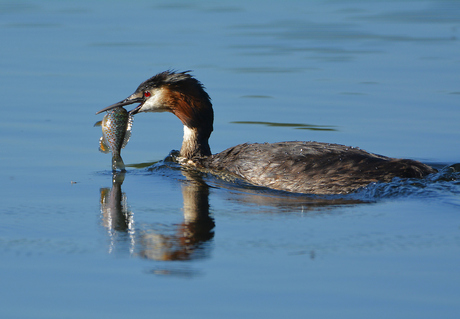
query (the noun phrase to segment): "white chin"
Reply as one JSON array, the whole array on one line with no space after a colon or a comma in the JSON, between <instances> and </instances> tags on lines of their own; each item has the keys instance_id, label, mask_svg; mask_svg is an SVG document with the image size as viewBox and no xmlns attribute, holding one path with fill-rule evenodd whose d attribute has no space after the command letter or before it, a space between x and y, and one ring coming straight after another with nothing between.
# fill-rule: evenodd
<instances>
[{"instance_id":1,"label":"white chin","mask_svg":"<svg viewBox=\"0 0 460 319\"><path fill-rule=\"evenodd\" d=\"M159 100L157 98L153 97L146 101L145 101L139 110L139 112L162 112L167 111L161 104Z\"/></svg>"}]
</instances>

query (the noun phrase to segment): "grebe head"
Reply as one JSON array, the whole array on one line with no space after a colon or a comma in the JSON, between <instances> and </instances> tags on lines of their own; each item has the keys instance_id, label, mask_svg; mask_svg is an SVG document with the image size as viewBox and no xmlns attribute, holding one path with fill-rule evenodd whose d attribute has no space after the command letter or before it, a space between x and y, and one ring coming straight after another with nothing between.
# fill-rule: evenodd
<instances>
[{"instance_id":1,"label":"grebe head","mask_svg":"<svg viewBox=\"0 0 460 319\"><path fill-rule=\"evenodd\" d=\"M169 70L158 74L140 84L133 94L121 101L105 108L95 114L98 114L116 107L139 103L141 103L129 113L134 114L142 112L171 112L181 120L184 125L184 141L181 151L181 155L190 158L194 156L206 156L211 155L208 143L209 138L213 129L213 110L209 95L205 92L203 84L189 74L190 71L178 72Z\"/></svg>"}]
</instances>

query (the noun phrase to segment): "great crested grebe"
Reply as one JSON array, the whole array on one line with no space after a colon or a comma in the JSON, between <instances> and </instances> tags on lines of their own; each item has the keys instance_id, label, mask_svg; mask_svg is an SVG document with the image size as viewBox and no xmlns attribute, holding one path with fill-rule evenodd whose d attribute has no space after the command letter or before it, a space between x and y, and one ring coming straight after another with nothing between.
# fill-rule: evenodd
<instances>
[{"instance_id":1,"label":"great crested grebe","mask_svg":"<svg viewBox=\"0 0 460 319\"><path fill-rule=\"evenodd\" d=\"M359 149L336 144L313 142L293 142L240 144L212 156L208 140L213 130L213 110L209 95L205 91L203 85L186 71L182 72L166 71L156 75L140 84L134 93L124 100L105 108L98 113L117 107L136 103L140 103L137 107L130 111L131 115L141 112L171 112L181 120L184 126L184 136L179 155L183 164L218 173L230 174L243 179L253 184L274 189L298 193L321 194L345 194L374 182L390 182L394 177L411 178L421 178L437 170L420 162L407 159L396 159L370 153Z\"/></svg>"}]
</instances>

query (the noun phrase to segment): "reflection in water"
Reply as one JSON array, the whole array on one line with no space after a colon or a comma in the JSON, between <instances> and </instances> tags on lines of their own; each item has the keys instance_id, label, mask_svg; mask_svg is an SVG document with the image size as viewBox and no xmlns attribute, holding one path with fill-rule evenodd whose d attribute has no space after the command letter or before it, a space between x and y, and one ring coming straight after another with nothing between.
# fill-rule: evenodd
<instances>
[{"instance_id":1,"label":"reflection in water","mask_svg":"<svg viewBox=\"0 0 460 319\"><path fill-rule=\"evenodd\" d=\"M215 226L214 221L209 215L209 187L203 182L199 176L183 171L184 176L188 179L182 186L184 221L170 230L166 229L162 232L152 229L144 231L140 237L141 247L140 256L150 259L161 260L187 260L201 258L208 256L209 252L209 245L206 244L214 237L213 227Z\"/></svg>"},{"instance_id":2,"label":"reflection in water","mask_svg":"<svg viewBox=\"0 0 460 319\"><path fill-rule=\"evenodd\" d=\"M213 229L215 225L213 220L209 215L209 192L208 187L199 176L193 175L186 172L182 172L187 179L182 185L184 220L180 225L167 225L160 228L152 224L148 229L139 230L134 227L134 215L129 209L127 203L127 196L122 192L121 187L125 177L125 173L114 173L112 180L112 189L104 188L100 189L101 199L101 214L102 224L108 231L110 242L109 254L113 251L119 241L129 242L129 250L130 254L153 260L190 260L208 256L210 247L207 243L214 237Z\"/></svg>"},{"instance_id":3,"label":"reflection in water","mask_svg":"<svg viewBox=\"0 0 460 319\"><path fill-rule=\"evenodd\" d=\"M110 242L109 253L112 252L118 239L118 234L126 234L130 244L129 250L131 254L134 253L135 237L133 213L129 211L125 194L121 190L121 186L124 180L125 174L124 172L120 172L112 174L112 188L100 188L100 194L101 212L102 224L108 231Z\"/></svg>"},{"instance_id":4,"label":"reflection in water","mask_svg":"<svg viewBox=\"0 0 460 319\"><path fill-rule=\"evenodd\" d=\"M165 169L171 173L178 172L186 178L181 183L183 202L183 221L179 224L167 224L153 223L143 227L135 227L133 212L128 209L127 196L120 189L125 177L125 173L114 173L112 180L112 187L100 189L101 219L102 225L107 229L110 241L108 253L113 253L115 249L129 251L130 255L156 261L183 261L209 257L214 236L214 220L209 214L209 188L224 189L225 200L239 204L258 207L257 213L290 213L301 212L310 216L335 212L336 206L369 204L384 198L416 196L425 197L448 191L459 195L459 164L441 169L439 164L439 173L420 180L404 179L396 179L389 183L375 183L353 194L341 196L323 196L287 193L250 185L240 181L228 181L205 172L191 171L175 166L173 162L163 161L154 165L148 172L160 172ZM168 264L157 265L147 273L184 277L199 275L196 270L190 269L189 264ZM310 250L311 259L316 253Z\"/></svg>"}]
</instances>

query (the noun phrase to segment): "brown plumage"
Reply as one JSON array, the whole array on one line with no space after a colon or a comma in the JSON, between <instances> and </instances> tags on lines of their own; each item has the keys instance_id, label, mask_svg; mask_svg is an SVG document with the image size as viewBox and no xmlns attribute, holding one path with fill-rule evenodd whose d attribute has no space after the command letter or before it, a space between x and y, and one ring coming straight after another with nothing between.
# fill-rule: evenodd
<instances>
[{"instance_id":1,"label":"brown plumage","mask_svg":"<svg viewBox=\"0 0 460 319\"><path fill-rule=\"evenodd\" d=\"M417 161L405 159L396 159L374 154L359 149L341 145L313 142L288 142L256 144L243 144L232 147L212 156L208 141L213 128L213 111L211 101L202 84L187 72L166 71L158 74L142 83L133 94L126 99L103 110L134 103L141 103L130 113L149 112L172 112L184 123L184 140L180 151L181 163L218 174L230 174L253 184L290 192L317 194L341 194L348 193L374 182L390 182L394 177L409 178L421 178L437 170Z\"/></svg>"},{"instance_id":2,"label":"brown plumage","mask_svg":"<svg viewBox=\"0 0 460 319\"><path fill-rule=\"evenodd\" d=\"M394 177L411 178L421 178L436 171L430 167L417 161L405 159L396 159L369 153L359 149L336 144L331 144L312 142L281 142L283 143L241 144L214 155L196 161L200 167L211 169L215 171L226 171L246 180L253 184L290 192L317 194L341 194L348 193L374 182L390 182Z\"/></svg>"}]
</instances>

